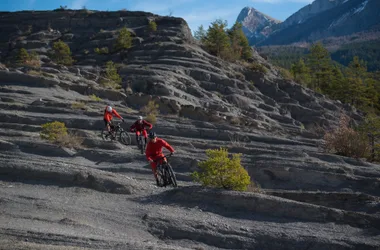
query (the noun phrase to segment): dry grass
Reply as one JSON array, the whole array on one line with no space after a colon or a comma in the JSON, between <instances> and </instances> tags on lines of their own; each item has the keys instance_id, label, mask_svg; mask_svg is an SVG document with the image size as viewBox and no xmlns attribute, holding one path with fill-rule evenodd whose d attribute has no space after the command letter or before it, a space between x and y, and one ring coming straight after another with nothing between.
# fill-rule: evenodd
<instances>
[{"instance_id":1,"label":"dry grass","mask_svg":"<svg viewBox=\"0 0 380 250\"><path fill-rule=\"evenodd\" d=\"M74 109L78 109L87 110L86 104L83 102L75 102L71 104L71 108Z\"/></svg>"},{"instance_id":2,"label":"dry grass","mask_svg":"<svg viewBox=\"0 0 380 250\"><path fill-rule=\"evenodd\" d=\"M26 60L24 63L24 65L35 68L40 68L41 66L40 60L38 59L28 59L30 60Z\"/></svg>"},{"instance_id":3,"label":"dry grass","mask_svg":"<svg viewBox=\"0 0 380 250\"><path fill-rule=\"evenodd\" d=\"M39 71L33 70L29 70L27 73L27 74L35 76L40 76L43 74Z\"/></svg>"},{"instance_id":4,"label":"dry grass","mask_svg":"<svg viewBox=\"0 0 380 250\"><path fill-rule=\"evenodd\" d=\"M260 193L264 193L261 189L260 185L256 183L252 182L248 185L247 190L247 192Z\"/></svg>"},{"instance_id":5,"label":"dry grass","mask_svg":"<svg viewBox=\"0 0 380 250\"><path fill-rule=\"evenodd\" d=\"M61 147L74 148L82 148L82 143L83 145L84 138L80 137L75 134L71 133L66 133L68 134L62 135L57 137L56 144L60 145Z\"/></svg>"},{"instance_id":6,"label":"dry grass","mask_svg":"<svg viewBox=\"0 0 380 250\"><path fill-rule=\"evenodd\" d=\"M229 134L230 141L233 146L238 147L244 147L246 145L246 141L245 143L244 138L240 137L239 134L231 134L230 136Z\"/></svg>"}]
</instances>

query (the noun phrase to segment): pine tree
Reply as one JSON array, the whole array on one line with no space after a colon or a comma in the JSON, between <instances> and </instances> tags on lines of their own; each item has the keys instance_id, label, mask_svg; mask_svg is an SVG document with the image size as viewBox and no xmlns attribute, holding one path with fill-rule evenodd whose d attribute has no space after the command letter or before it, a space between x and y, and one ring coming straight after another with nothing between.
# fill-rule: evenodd
<instances>
[{"instance_id":1,"label":"pine tree","mask_svg":"<svg viewBox=\"0 0 380 250\"><path fill-rule=\"evenodd\" d=\"M249 42L242 29L242 24L237 22L236 22L232 28L228 31L228 34L230 38L231 46L233 52L239 59L243 59L246 60L252 57L251 47L249 46Z\"/></svg>"},{"instance_id":2,"label":"pine tree","mask_svg":"<svg viewBox=\"0 0 380 250\"><path fill-rule=\"evenodd\" d=\"M204 28L202 24L201 26L199 26L197 31L194 32L194 38L199 41L202 42L204 42L206 38L207 34L206 30Z\"/></svg>"},{"instance_id":3,"label":"pine tree","mask_svg":"<svg viewBox=\"0 0 380 250\"><path fill-rule=\"evenodd\" d=\"M291 69L290 71L292 75L296 82L300 83L306 86L309 86L310 84L311 79L310 76L310 70L306 65L303 59L302 58L296 63L292 64Z\"/></svg>"},{"instance_id":4,"label":"pine tree","mask_svg":"<svg viewBox=\"0 0 380 250\"><path fill-rule=\"evenodd\" d=\"M56 42L54 42L53 47L53 57L56 62L56 63L64 65L72 65L73 61L72 57L71 56L71 51L69 46L64 42L60 40Z\"/></svg>"},{"instance_id":5,"label":"pine tree","mask_svg":"<svg viewBox=\"0 0 380 250\"><path fill-rule=\"evenodd\" d=\"M117 51L124 49L127 49L131 47L132 45L132 38L129 31L128 31L126 27L124 27L119 31L119 35L114 46L116 52Z\"/></svg>"},{"instance_id":6,"label":"pine tree","mask_svg":"<svg viewBox=\"0 0 380 250\"><path fill-rule=\"evenodd\" d=\"M205 43L210 53L215 55L218 56L222 55L224 52L230 49L230 40L227 33L226 32L227 22L220 19L218 19L212 23L207 32Z\"/></svg>"},{"instance_id":7,"label":"pine tree","mask_svg":"<svg viewBox=\"0 0 380 250\"><path fill-rule=\"evenodd\" d=\"M365 82L367 76L367 72L366 63L362 60L360 60L356 55L350 63L346 73L347 75L347 80L349 84L349 93L350 99L348 102L352 105L356 106L357 107L362 107L367 105L368 101L365 95L366 91L366 86L364 82Z\"/></svg>"},{"instance_id":8,"label":"pine tree","mask_svg":"<svg viewBox=\"0 0 380 250\"><path fill-rule=\"evenodd\" d=\"M311 87L318 91L322 91L327 88L329 83L331 79L332 67L331 60L329 52L325 49L321 43L313 44L310 50L310 54L308 56L308 65L310 69L311 73Z\"/></svg>"}]
</instances>

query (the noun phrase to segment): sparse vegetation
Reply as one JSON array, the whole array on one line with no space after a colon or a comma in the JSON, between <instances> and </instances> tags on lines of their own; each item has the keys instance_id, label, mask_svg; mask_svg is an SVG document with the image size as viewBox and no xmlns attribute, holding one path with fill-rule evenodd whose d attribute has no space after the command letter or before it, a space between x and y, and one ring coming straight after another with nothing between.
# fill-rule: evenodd
<instances>
[{"instance_id":1,"label":"sparse vegetation","mask_svg":"<svg viewBox=\"0 0 380 250\"><path fill-rule=\"evenodd\" d=\"M39 71L33 70L29 70L27 73L27 74L36 76L40 76L43 74Z\"/></svg>"},{"instance_id":2,"label":"sparse vegetation","mask_svg":"<svg viewBox=\"0 0 380 250\"><path fill-rule=\"evenodd\" d=\"M159 105L157 104L153 101L149 101L148 104L141 109L141 112L145 114L146 116L146 120L153 124L155 124L157 120L157 116L159 113Z\"/></svg>"},{"instance_id":3,"label":"sparse vegetation","mask_svg":"<svg viewBox=\"0 0 380 250\"><path fill-rule=\"evenodd\" d=\"M227 22L220 19L218 19L211 24L207 31L206 31L202 25L198 29L194 34L194 37L205 45L208 51L212 54L220 57L226 60L231 61L242 60L246 60L252 57L251 49L249 45L248 41L242 30L242 24L236 22L231 29L227 29Z\"/></svg>"},{"instance_id":4,"label":"sparse vegetation","mask_svg":"<svg viewBox=\"0 0 380 250\"><path fill-rule=\"evenodd\" d=\"M258 71L263 73L267 73L268 69L264 66L263 65L256 62L253 62L249 64L248 68L249 68L254 71Z\"/></svg>"},{"instance_id":5,"label":"sparse vegetation","mask_svg":"<svg viewBox=\"0 0 380 250\"><path fill-rule=\"evenodd\" d=\"M250 177L248 173L241 164L241 154L233 154L231 159L228 155L227 149L219 148L221 149L210 149L206 150L207 160L199 162L198 165L201 171L199 172L195 171L192 175L193 179L198 182L205 186L220 188L223 188L229 190L246 191L251 182Z\"/></svg>"},{"instance_id":6,"label":"sparse vegetation","mask_svg":"<svg viewBox=\"0 0 380 250\"><path fill-rule=\"evenodd\" d=\"M157 31L157 25L155 21L149 21L148 27L149 25L149 31L153 32Z\"/></svg>"},{"instance_id":7,"label":"sparse vegetation","mask_svg":"<svg viewBox=\"0 0 380 250\"><path fill-rule=\"evenodd\" d=\"M94 51L95 53L100 54L108 54L109 52L109 51L108 47L101 47L103 48L98 49L100 48L95 48Z\"/></svg>"},{"instance_id":8,"label":"sparse vegetation","mask_svg":"<svg viewBox=\"0 0 380 250\"><path fill-rule=\"evenodd\" d=\"M94 94L93 94L89 96L92 101L94 101L98 102L102 101L102 99Z\"/></svg>"},{"instance_id":9,"label":"sparse vegetation","mask_svg":"<svg viewBox=\"0 0 380 250\"><path fill-rule=\"evenodd\" d=\"M40 133L40 137L43 139L50 140L48 141L54 142L58 140L58 138L63 136L67 135L67 129L64 123L63 122L53 121L55 122L46 123L42 125L41 124L42 130Z\"/></svg>"},{"instance_id":10,"label":"sparse vegetation","mask_svg":"<svg viewBox=\"0 0 380 250\"><path fill-rule=\"evenodd\" d=\"M71 52L70 48L67 44L60 40L58 41L53 43L53 48L52 57L55 62L59 64L66 65L68 66L73 64L74 61L71 56Z\"/></svg>"},{"instance_id":11,"label":"sparse vegetation","mask_svg":"<svg viewBox=\"0 0 380 250\"><path fill-rule=\"evenodd\" d=\"M125 49L129 49L132 45L132 38L130 32L126 29L128 28L124 27L119 31L119 35L114 46L115 51L117 51Z\"/></svg>"},{"instance_id":12,"label":"sparse vegetation","mask_svg":"<svg viewBox=\"0 0 380 250\"><path fill-rule=\"evenodd\" d=\"M366 135L355 130L348 125L350 120L347 116L343 115L340 118L339 128L338 127L332 131L326 132L324 136L325 144L324 146L325 152L338 154L344 156L358 158L368 158L369 154L369 148L368 139Z\"/></svg>"},{"instance_id":13,"label":"sparse vegetation","mask_svg":"<svg viewBox=\"0 0 380 250\"><path fill-rule=\"evenodd\" d=\"M117 69L115 65L112 61L108 61L106 64L105 77L108 79L109 83L110 81L109 86L120 87L121 79L120 75L118 74Z\"/></svg>"},{"instance_id":14,"label":"sparse vegetation","mask_svg":"<svg viewBox=\"0 0 380 250\"><path fill-rule=\"evenodd\" d=\"M79 109L86 110L87 108L86 109L86 104L83 102L74 102L71 104L71 108L74 109Z\"/></svg>"},{"instance_id":15,"label":"sparse vegetation","mask_svg":"<svg viewBox=\"0 0 380 250\"><path fill-rule=\"evenodd\" d=\"M28 66L34 68L39 68L41 64L40 63L39 55L34 51L29 54L26 49L23 48L19 49L19 50L15 61L17 65L22 66Z\"/></svg>"},{"instance_id":16,"label":"sparse vegetation","mask_svg":"<svg viewBox=\"0 0 380 250\"><path fill-rule=\"evenodd\" d=\"M79 137L74 134L68 132L68 130L63 122L53 121L55 122L46 123L42 125L41 124L42 129L40 133L40 137L51 142L59 145L65 147L77 148L81 147L82 143L83 143L83 139Z\"/></svg>"}]
</instances>

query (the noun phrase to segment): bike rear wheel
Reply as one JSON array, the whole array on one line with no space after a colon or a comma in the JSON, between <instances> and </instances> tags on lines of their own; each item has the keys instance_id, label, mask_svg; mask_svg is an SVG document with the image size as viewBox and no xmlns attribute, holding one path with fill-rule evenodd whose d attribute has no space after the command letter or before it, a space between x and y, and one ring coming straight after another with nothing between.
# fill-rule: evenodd
<instances>
[{"instance_id":1,"label":"bike rear wheel","mask_svg":"<svg viewBox=\"0 0 380 250\"><path fill-rule=\"evenodd\" d=\"M124 144L125 145L130 145L131 143L131 139L129 135L129 134L124 131L121 131L119 134L120 142Z\"/></svg>"},{"instance_id":2,"label":"bike rear wheel","mask_svg":"<svg viewBox=\"0 0 380 250\"><path fill-rule=\"evenodd\" d=\"M103 130L102 128L101 135L102 139L106 141L110 141L112 140L112 136L105 127Z\"/></svg>"},{"instance_id":3,"label":"bike rear wheel","mask_svg":"<svg viewBox=\"0 0 380 250\"><path fill-rule=\"evenodd\" d=\"M140 144L141 154L144 154L145 150L145 139L146 138L140 137Z\"/></svg>"}]
</instances>

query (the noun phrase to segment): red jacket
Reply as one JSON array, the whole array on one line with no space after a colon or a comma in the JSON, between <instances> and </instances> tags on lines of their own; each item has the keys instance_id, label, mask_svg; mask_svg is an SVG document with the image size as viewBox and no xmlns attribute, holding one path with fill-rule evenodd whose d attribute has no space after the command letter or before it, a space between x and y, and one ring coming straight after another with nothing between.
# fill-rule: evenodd
<instances>
[{"instance_id":1,"label":"red jacket","mask_svg":"<svg viewBox=\"0 0 380 250\"><path fill-rule=\"evenodd\" d=\"M115 109L112 109L112 112L108 112L107 110L107 106L104 111L104 119L108 122L110 122L112 120L113 116L115 116L119 118L119 119L123 119L122 118L117 112Z\"/></svg>"},{"instance_id":2,"label":"red jacket","mask_svg":"<svg viewBox=\"0 0 380 250\"><path fill-rule=\"evenodd\" d=\"M137 122L139 121L136 121L130 128L131 133L134 129L137 131L141 131L145 129L145 127L150 127L147 129L152 129L153 125L152 127L152 124L149 123L144 120L143 119L143 123L141 124Z\"/></svg>"},{"instance_id":3,"label":"red jacket","mask_svg":"<svg viewBox=\"0 0 380 250\"><path fill-rule=\"evenodd\" d=\"M154 143L151 141L147 144L146 151L146 157L148 161L153 160L156 158L161 157L162 157L163 153L162 152L162 148L164 147L170 151L170 152L174 152L174 150L165 140L158 138L157 137L156 143Z\"/></svg>"}]
</instances>

